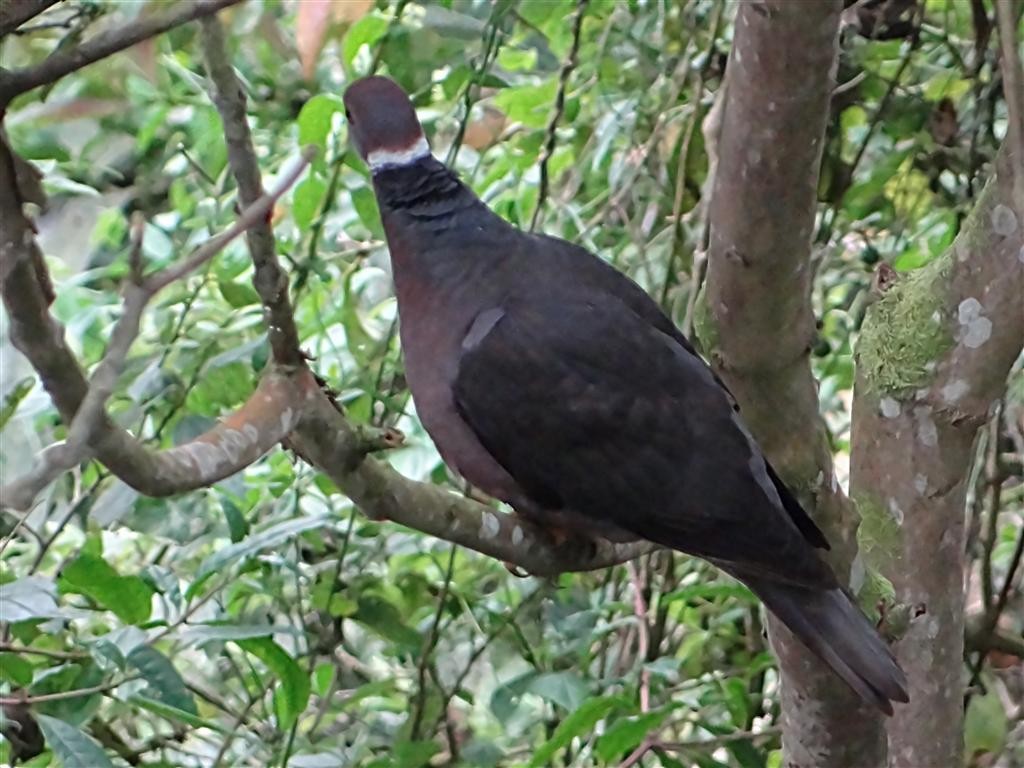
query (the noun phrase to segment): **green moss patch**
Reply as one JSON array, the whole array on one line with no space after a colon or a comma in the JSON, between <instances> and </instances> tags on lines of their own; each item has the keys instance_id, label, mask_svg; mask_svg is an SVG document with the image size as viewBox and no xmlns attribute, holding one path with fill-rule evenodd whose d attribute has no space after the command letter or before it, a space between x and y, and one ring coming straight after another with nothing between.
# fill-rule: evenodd
<instances>
[{"instance_id":1,"label":"green moss patch","mask_svg":"<svg viewBox=\"0 0 1024 768\"><path fill-rule=\"evenodd\" d=\"M953 346L946 306L945 288L948 284L950 257L946 256L906 275L888 290L884 296L868 309L857 347L857 363L872 391L881 395L902 395L928 384L932 376L934 362Z\"/></svg>"}]
</instances>

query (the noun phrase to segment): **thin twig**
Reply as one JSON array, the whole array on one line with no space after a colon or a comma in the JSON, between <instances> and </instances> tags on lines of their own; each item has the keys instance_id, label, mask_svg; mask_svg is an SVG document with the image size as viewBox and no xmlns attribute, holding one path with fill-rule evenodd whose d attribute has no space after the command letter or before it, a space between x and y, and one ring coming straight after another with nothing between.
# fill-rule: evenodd
<instances>
[{"instance_id":1,"label":"thin twig","mask_svg":"<svg viewBox=\"0 0 1024 768\"><path fill-rule=\"evenodd\" d=\"M995 629L998 624L1001 615L1005 609L1010 597L1018 568L1024 555L1024 527L1019 533L1006 575L1005 580L1001 588L989 619L990 631Z\"/></svg>"},{"instance_id":2,"label":"thin twig","mask_svg":"<svg viewBox=\"0 0 1024 768\"><path fill-rule=\"evenodd\" d=\"M80 651L61 651L42 649L25 646L5 642L0 644L0 653L9 653L25 655L34 655L63 660L76 660L89 658L90 654Z\"/></svg>"},{"instance_id":3,"label":"thin twig","mask_svg":"<svg viewBox=\"0 0 1024 768\"><path fill-rule=\"evenodd\" d=\"M499 39L500 35L499 24L501 18L493 11L490 19L482 57L479 66L464 87L463 96L463 115L445 161L446 166L453 167L459 153L472 110L475 88L489 70L490 66L497 54L500 47Z\"/></svg>"},{"instance_id":4,"label":"thin twig","mask_svg":"<svg viewBox=\"0 0 1024 768\"><path fill-rule=\"evenodd\" d=\"M450 548L449 558L443 584L439 594L437 606L429 634L425 640L417 672L418 684L415 706L415 710L410 731L410 740L415 741L419 738L426 702L426 676L427 662L438 640L439 628L453 575L457 546L453 544Z\"/></svg>"},{"instance_id":5,"label":"thin twig","mask_svg":"<svg viewBox=\"0 0 1024 768\"><path fill-rule=\"evenodd\" d=\"M633 589L634 612L637 620L638 647L636 656L640 663L640 682L639 695L640 711L644 713L648 712L650 708L650 674L646 664L649 642L649 630L647 606L643 594L644 584L635 560L628 563L628 567Z\"/></svg>"},{"instance_id":6,"label":"thin twig","mask_svg":"<svg viewBox=\"0 0 1024 768\"><path fill-rule=\"evenodd\" d=\"M377 46L368 74L375 74L380 65L384 53L393 35L395 29L400 23L409 2L409 0L399 0L397 5L385 31Z\"/></svg>"},{"instance_id":7,"label":"thin twig","mask_svg":"<svg viewBox=\"0 0 1024 768\"><path fill-rule=\"evenodd\" d=\"M141 678L143 675L132 675L115 682L106 683L84 688L45 694L20 696L0 697L0 706L10 706L22 704L35 704L72 699L108 692L120 686Z\"/></svg>"},{"instance_id":8,"label":"thin twig","mask_svg":"<svg viewBox=\"0 0 1024 768\"><path fill-rule=\"evenodd\" d=\"M588 0L577 0L576 8L573 17L572 43L568 54L562 66L559 77L559 84L554 106L547 128L545 145L540 160L540 177L538 197L533 213L530 226L530 232L535 231L542 210L549 192L549 163L556 146L558 125L564 112L566 92L570 78L578 63L578 53L580 44L582 24Z\"/></svg>"},{"instance_id":9,"label":"thin twig","mask_svg":"<svg viewBox=\"0 0 1024 768\"><path fill-rule=\"evenodd\" d=\"M42 85L53 83L71 73L122 50L188 22L217 13L221 9L237 3L242 0L192 0L165 14L145 17L119 28L102 33L76 46L53 54L38 65L0 73L0 108L4 107L15 97Z\"/></svg>"}]
</instances>

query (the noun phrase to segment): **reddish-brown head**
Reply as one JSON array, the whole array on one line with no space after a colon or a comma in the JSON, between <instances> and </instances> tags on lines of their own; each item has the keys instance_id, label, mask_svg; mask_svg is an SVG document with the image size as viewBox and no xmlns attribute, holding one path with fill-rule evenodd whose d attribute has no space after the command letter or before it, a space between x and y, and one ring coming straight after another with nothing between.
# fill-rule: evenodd
<instances>
[{"instance_id":1,"label":"reddish-brown head","mask_svg":"<svg viewBox=\"0 0 1024 768\"><path fill-rule=\"evenodd\" d=\"M407 165L429 154L429 149L413 106L408 96L395 82L386 77L372 76L357 80L346 89L343 97L350 135L357 150L373 171L388 167Z\"/></svg>"}]
</instances>

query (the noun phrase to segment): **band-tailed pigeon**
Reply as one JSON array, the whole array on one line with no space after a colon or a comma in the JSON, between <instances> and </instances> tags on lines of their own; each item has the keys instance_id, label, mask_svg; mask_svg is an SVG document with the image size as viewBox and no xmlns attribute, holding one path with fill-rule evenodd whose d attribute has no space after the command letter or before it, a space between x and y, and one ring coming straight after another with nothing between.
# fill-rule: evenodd
<instances>
[{"instance_id":1,"label":"band-tailed pigeon","mask_svg":"<svg viewBox=\"0 0 1024 768\"><path fill-rule=\"evenodd\" d=\"M520 231L492 212L453 172L432 156L410 99L394 81L374 75L353 83L343 96L352 140L371 170L393 267L407 379L421 420L445 461L471 483L540 525L617 540L646 540L708 560L751 587L766 607L864 699L891 714L891 701L907 701L905 677L890 651L815 550L829 547L826 539L770 466L740 417L729 393L672 322L638 285L586 250L557 238Z\"/></svg>"}]
</instances>

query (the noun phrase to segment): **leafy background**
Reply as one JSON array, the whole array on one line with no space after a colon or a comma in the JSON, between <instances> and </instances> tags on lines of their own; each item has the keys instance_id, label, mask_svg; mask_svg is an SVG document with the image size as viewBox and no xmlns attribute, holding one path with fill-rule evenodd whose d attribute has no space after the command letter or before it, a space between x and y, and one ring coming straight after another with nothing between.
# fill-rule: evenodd
<instances>
[{"instance_id":1,"label":"leafy background","mask_svg":"<svg viewBox=\"0 0 1024 768\"><path fill-rule=\"evenodd\" d=\"M544 580L511 575L502 564L396 526L365 520L330 482L280 449L217 487L171 499L143 499L92 462L59 480L25 520L1 516L0 677L4 696L27 693L48 748L26 764L188 766L618 765L651 733L665 741L645 765L779 766L778 677L763 636L758 606L748 591L699 561L665 553L603 572ZM335 1L322 4L270 1L225 11L236 66L248 90L251 123L267 184L310 142L323 150L311 170L274 212L278 252L289 266L302 342L355 420L400 428L408 439L388 457L407 476L457 486L419 425L402 376L387 255L367 171L348 149L340 95L353 78L375 71L391 75L412 94L433 147L504 217L584 244L639 281L689 332L703 272L708 174L715 160L701 124L714 110L731 41L733 7L706 0L674 3L590 0L576 35L576 3L533 0L410 2ZM825 149L814 252L820 333L813 353L823 409L833 427L842 482L848 441L852 351L878 261L908 272L946 250L977 193L1006 123L994 48L966 0L927 0L919 34L869 40L852 21L843 34L839 81ZM138 210L146 215L145 257L154 265L167 263L233 221L235 200L219 118L210 100L195 26L180 28L16 101L5 120L13 147L43 170L51 204L38 218L40 238L59 289L54 311L84 362L98 363L120 305L116 286L127 272L128 216ZM269 356L246 247L238 241L196 276L165 291L149 312L110 410L118 422L158 447L188 440L245 400ZM1003 580L1024 521L1021 473L1024 383L1019 366L983 440L969 512L972 567L968 610L978 611L981 571ZM972 679L966 734L969 757L977 765L1024 765L1021 659L993 653L965 660ZM27 365L7 345L3 332L0 471L13 478L64 429ZM0 66L20 65L157 9L160 3L69 0L2 42ZM7 700L0 763L24 754L26 713ZM1000 622L1019 638L1024 613L1017 590Z\"/></svg>"}]
</instances>

